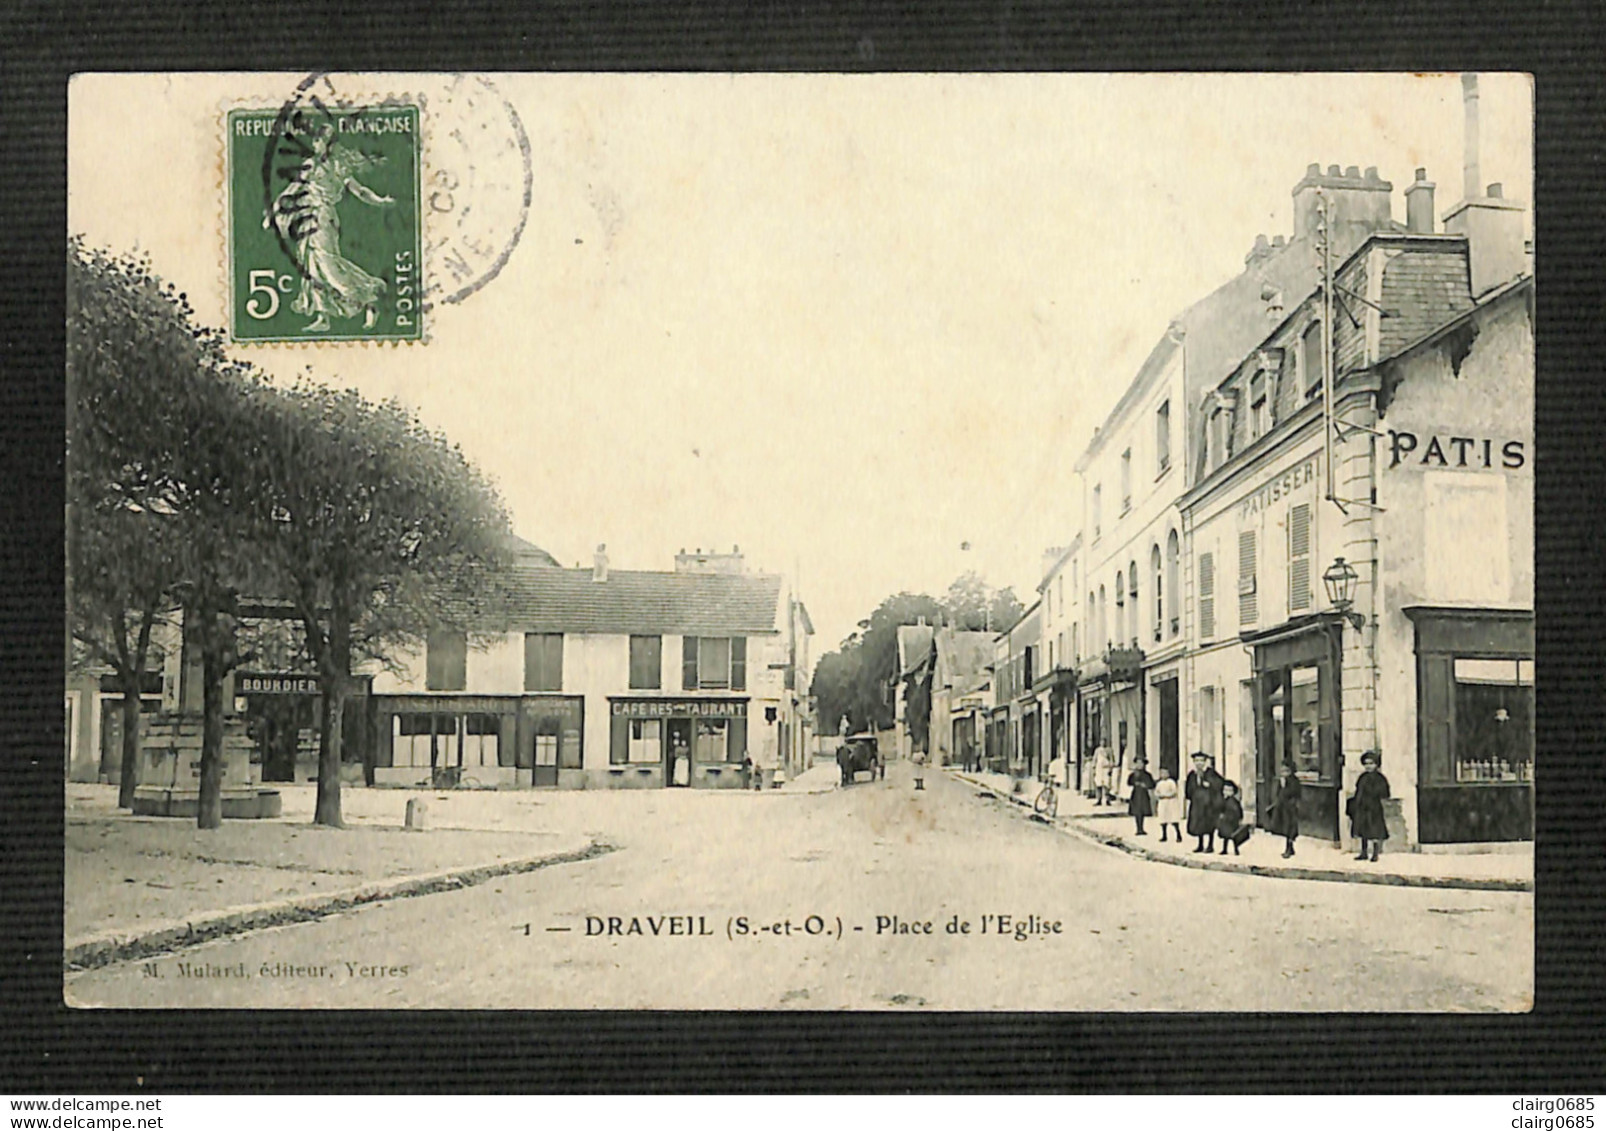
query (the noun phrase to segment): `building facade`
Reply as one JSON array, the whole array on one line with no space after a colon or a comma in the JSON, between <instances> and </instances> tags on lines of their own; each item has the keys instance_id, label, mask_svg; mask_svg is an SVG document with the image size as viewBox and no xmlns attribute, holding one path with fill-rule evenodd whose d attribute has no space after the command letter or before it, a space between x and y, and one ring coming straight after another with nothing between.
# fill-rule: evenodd
<instances>
[{"instance_id":1,"label":"building facade","mask_svg":"<svg viewBox=\"0 0 1606 1131\"><path fill-rule=\"evenodd\" d=\"M514 568L511 617L470 643L461 632L432 637L423 651L375 678L372 697L377 721L376 783L409 785L447 778L489 785L561 788L740 788L749 785L753 768L766 771L801 760L804 698L798 693L795 664L806 614L779 576L747 572L740 555L679 555L674 572L612 571L601 547L591 570L524 565Z\"/></svg>"},{"instance_id":2,"label":"building facade","mask_svg":"<svg viewBox=\"0 0 1606 1131\"><path fill-rule=\"evenodd\" d=\"M1321 295L1302 300L1201 404L1193 424L1202 438L1197 479L1182 505L1193 567L1190 662L1199 697L1187 731L1192 745L1226 753L1225 771L1243 785L1246 810L1265 818L1261 803L1281 763L1291 761L1304 784L1303 831L1336 842L1349 836L1341 811L1368 750L1378 753L1391 784L1391 839L1412 846L1526 839L1531 836L1532 714L1532 277L1524 251L1524 213L1492 186L1448 212L1443 233L1434 230L1432 186L1420 169L1406 195L1408 222L1372 232L1334 270L1330 406L1323 397Z\"/></svg>"}]
</instances>

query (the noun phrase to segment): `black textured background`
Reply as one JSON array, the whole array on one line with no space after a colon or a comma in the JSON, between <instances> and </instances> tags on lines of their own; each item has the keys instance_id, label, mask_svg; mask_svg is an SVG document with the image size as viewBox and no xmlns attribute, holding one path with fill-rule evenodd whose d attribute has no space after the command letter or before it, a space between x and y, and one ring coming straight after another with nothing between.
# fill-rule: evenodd
<instances>
[{"instance_id":1,"label":"black textured background","mask_svg":"<svg viewBox=\"0 0 1606 1131\"><path fill-rule=\"evenodd\" d=\"M1606 800L1600 566L1606 535L1599 456L1603 441L1602 287L1603 41L1599 3L1186 3L1039 5L1000 0L903 6L840 3L487 3L297 5L238 2L229 4L5 5L0 10L0 240L0 324L5 516L0 601L0 826L3 836L0 1092L69 1091L1030 1091L1606 1091L1600 987ZM66 80L76 70L435 70L1525 70L1537 73L1538 406L1537 411L1538 800L1536 1010L1527 1016L984 1015L167 1013L66 1010L61 1003L62 370Z\"/></svg>"}]
</instances>

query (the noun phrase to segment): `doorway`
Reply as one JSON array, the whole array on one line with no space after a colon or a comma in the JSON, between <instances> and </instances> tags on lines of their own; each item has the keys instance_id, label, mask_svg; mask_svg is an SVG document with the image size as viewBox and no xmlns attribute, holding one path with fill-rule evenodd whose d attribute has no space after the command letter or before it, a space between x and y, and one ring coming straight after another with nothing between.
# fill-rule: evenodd
<instances>
[{"instance_id":1,"label":"doorway","mask_svg":"<svg viewBox=\"0 0 1606 1131\"><path fill-rule=\"evenodd\" d=\"M692 723L689 718L670 718L667 722L664 783L667 788L686 787L690 784Z\"/></svg>"},{"instance_id":2,"label":"doorway","mask_svg":"<svg viewBox=\"0 0 1606 1131\"><path fill-rule=\"evenodd\" d=\"M535 730L532 770L532 785L539 787L554 787L558 785L559 720L551 717L538 719Z\"/></svg>"},{"instance_id":3,"label":"doorway","mask_svg":"<svg viewBox=\"0 0 1606 1131\"><path fill-rule=\"evenodd\" d=\"M1178 680L1168 679L1156 685L1159 697L1159 757L1160 769L1168 771L1174 780L1180 780L1179 705Z\"/></svg>"}]
</instances>

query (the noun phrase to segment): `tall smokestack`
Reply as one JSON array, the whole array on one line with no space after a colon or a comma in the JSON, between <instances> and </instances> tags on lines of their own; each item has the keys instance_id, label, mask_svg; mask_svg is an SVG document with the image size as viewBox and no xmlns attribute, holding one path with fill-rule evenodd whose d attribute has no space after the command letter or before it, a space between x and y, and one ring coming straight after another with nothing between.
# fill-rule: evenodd
<instances>
[{"instance_id":1,"label":"tall smokestack","mask_svg":"<svg viewBox=\"0 0 1606 1131\"><path fill-rule=\"evenodd\" d=\"M1481 195L1479 159L1479 99L1477 73L1464 73L1462 78L1464 109L1464 159L1463 200L1473 200Z\"/></svg>"}]
</instances>

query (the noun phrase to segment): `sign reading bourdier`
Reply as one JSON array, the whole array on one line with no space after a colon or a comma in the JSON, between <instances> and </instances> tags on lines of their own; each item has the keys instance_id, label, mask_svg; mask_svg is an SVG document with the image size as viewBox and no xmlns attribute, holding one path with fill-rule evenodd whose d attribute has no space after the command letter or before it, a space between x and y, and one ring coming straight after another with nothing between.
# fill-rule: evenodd
<instances>
[{"instance_id":1,"label":"sign reading bourdier","mask_svg":"<svg viewBox=\"0 0 1606 1131\"><path fill-rule=\"evenodd\" d=\"M419 106L399 103L364 106L302 106L277 110L231 110L226 116L231 336L237 342L401 341L422 339Z\"/></svg>"}]
</instances>

